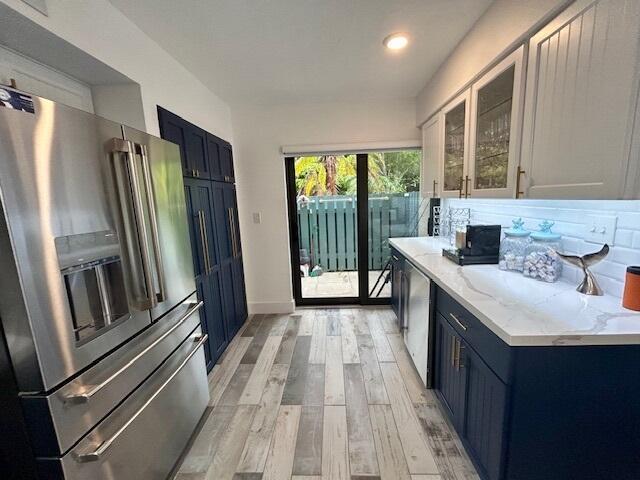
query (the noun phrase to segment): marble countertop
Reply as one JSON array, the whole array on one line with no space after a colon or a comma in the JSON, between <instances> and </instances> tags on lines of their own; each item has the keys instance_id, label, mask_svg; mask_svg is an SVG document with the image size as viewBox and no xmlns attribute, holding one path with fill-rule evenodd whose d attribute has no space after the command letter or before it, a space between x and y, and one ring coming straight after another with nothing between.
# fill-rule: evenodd
<instances>
[{"instance_id":1,"label":"marble countertop","mask_svg":"<svg viewBox=\"0 0 640 480\"><path fill-rule=\"evenodd\" d=\"M598 297L582 295L575 290L576 285L565 282L547 283L527 278L516 272L501 271L497 265L472 265L461 267L442 256L442 248L449 245L438 238L424 237L390 239L390 244L407 258L413 264L472 313L486 326L510 346L597 345L640 344L640 313L623 308L619 298L608 295Z\"/></svg>"}]
</instances>

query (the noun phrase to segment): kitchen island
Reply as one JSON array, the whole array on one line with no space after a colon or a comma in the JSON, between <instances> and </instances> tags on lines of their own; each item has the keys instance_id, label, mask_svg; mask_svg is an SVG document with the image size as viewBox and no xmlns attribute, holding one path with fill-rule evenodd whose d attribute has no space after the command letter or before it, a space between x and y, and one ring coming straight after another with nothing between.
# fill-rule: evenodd
<instances>
[{"instance_id":1,"label":"kitchen island","mask_svg":"<svg viewBox=\"0 0 640 480\"><path fill-rule=\"evenodd\" d=\"M458 266L442 256L442 240L429 238L402 238L389 241L395 257L411 263L436 284L432 295L429 379L482 477L488 479L640 479L640 371L640 314L621 308L620 299L610 296L588 297L575 292L575 286L563 281L552 284L542 283L513 272L503 272L495 265Z\"/></svg>"}]
</instances>

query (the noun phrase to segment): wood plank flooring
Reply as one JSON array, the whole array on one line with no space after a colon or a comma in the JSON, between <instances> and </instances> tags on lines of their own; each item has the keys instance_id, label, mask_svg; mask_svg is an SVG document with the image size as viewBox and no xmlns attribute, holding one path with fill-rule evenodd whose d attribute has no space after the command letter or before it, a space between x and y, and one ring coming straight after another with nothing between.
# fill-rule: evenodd
<instances>
[{"instance_id":1,"label":"wood plank flooring","mask_svg":"<svg viewBox=\"0 0 640 480\"><path fill-rule=\"evenodd\" d=\"M177 480L397 480L480 480L432 392L424 388L395 325L393 312L387 308L323 308L302 310L290 315L255 315L233 341L210 375L211 400L200 426L173 477Z\"/></svg>"}]
</instances>

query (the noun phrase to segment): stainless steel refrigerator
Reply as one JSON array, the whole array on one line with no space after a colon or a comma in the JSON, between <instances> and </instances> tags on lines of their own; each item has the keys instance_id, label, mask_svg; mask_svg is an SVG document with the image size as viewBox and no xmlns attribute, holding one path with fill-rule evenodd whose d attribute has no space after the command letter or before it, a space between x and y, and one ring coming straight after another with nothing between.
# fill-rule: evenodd
<instances>
[{"instance_id":1,"label":"stainless steel refrigerator","mask_svg":"<svg viewBox=\"0 0 640 480\"><path fill-rule=\"evenodd\" d=\"M24 427L40 478L97 479L164 479L173 467L206 408L209 398L203 347L206 338L200 324L188 230L179 150L176 145L133 129L51 101L2 88L18 100L15 108L0 105L0 316L7 364L0 367L12 373L21 413L15 422Z\"/></svg>"}]
</instances>

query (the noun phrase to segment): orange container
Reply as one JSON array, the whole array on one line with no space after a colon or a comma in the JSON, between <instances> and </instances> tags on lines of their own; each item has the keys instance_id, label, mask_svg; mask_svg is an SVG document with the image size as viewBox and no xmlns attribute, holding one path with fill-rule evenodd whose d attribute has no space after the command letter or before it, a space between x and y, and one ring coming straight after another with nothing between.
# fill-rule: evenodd
<instances>
[{"instance_id":1,"label":"orange container","mask_svg":"<svg viewBox=\"0 0 640 480\"><path fill-rule=\"evenodd\" d=\"M640 266L631 266L627 268L623 298L623 307L633 310L640 311Z\"/></svg>"}]
</instances>

